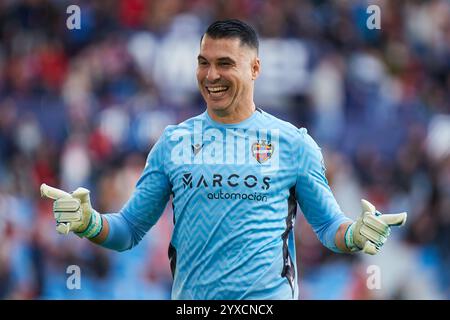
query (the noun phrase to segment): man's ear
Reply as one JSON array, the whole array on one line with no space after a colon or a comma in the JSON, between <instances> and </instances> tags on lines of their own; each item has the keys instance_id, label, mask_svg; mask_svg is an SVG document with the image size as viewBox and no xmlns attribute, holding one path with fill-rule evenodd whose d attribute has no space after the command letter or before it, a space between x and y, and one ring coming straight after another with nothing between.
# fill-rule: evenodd
<instances>
[{"instance_id":1,"label":"man's ear","mask_svg":"<svg viewBox=\"0 0 450 320\"><path fill-rule=\"evenodd\" d=\"M259 76L260 72L261 65L260 64L260 59L258 57L254 57L254 58L252 62L252 80L257 80L255 79Z\"/></svg>"}]
</instances>

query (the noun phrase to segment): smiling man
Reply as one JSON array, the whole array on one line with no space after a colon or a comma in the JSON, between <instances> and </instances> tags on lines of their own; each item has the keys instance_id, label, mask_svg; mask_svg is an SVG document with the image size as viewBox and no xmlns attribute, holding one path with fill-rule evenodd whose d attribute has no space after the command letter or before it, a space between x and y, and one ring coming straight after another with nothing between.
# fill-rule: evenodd
<instances>
[{"instance_id":1,"label":"smiling man","mask_svg":"<svg viewBox=\"0 0 450 320\"><path fill-rule=\"evenodd\" d=\"M258 56L258 40L253 30L249 29L243 33L238 27L239 23L235 22L238 26L230 27L227 33L227 37L223 37L225 23L213 24L202 38L198 58L197 77L199 88L207 104L208 113L213 120L225 123L237 123L250 117L256 108L253 101L254 83L260 72L260 62Z\"/></svg>"},{"instance_id":2,"label":"smiling man","mask_svg":"<svg viewBox=\"0 0 450 320\"><path fill-rule=\"evenodd\" d=\"M320 149L304 128L300 129L267 113L255 106L253 99L255 82L261 70L258 54L258 39L255 31L239 19L213 22L202 37L198 58L197 77L199 89L206 103L206 112L175 126L168 126L149 154L146 165L132 196L119 213L101 215L91 208L88 190L80 188L70 194L43 186L40 191L46 196L55 199L54 210L58 232L65 233L71 231L105 247L120 251L133 248L159 219L172 194L174 215L174 228L169 249L170 263L174 279L172 291L172 299L298 299L298 289L293 228L298 204L322 243L335 252L362 251L375 255L389 236L391 225L403 225L407 214L381 215L368 201L362 200L362 214L356 222L351 221L341 211L328 185Z\"/></svg>"}]
</instances>

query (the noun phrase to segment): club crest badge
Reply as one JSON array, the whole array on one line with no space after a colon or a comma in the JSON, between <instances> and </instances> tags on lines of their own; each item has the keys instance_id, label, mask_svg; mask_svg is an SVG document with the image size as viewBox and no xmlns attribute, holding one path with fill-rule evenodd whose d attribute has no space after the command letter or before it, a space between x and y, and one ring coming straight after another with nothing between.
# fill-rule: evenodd
<instances>
[{"instance_id":1,"label":"club crest badge","mask_svg":"<svg viewBox=\"0 0 450 320\"><path fill-rule=\"evenodd\" d=\"M270 141L269 143L265 140L258 140L257 142L253 143L251 148L253 157L261 164L265 162L270 159L273 154L274 150L274 147Z\"/></svg>"}]
</instances>

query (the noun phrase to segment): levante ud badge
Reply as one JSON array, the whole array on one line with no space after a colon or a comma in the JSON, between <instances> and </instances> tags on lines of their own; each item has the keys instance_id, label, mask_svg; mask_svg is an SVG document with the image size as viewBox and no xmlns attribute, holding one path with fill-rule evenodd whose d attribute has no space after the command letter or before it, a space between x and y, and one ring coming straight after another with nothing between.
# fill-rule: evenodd
<instances>
[{"instance_id":1,"label":"levante ud badge","mask_svg":"<svg viewBox=\"0 0 450 320\"><path fill-rule=\"evenodd\" d=\"M270 159L273 154L274 150L274 147L271 142L267 142L266 140L258 140L257 142L253 143L251 148L253 157L261 164Z\"/></svg>"}]
</instances>

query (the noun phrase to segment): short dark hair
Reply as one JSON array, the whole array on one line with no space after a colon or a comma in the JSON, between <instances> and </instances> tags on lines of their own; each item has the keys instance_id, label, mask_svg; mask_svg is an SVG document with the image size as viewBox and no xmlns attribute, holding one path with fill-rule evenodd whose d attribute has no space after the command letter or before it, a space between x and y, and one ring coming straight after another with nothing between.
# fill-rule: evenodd
<instances>
[{"instance_id":1,"label":"short dark hair","mask_svg":"<svg viewBox=\"0 0 450 320\"><path fill-rule=\"evenodd\" d=\"M204 35L207 35L213 39L230 38L240 38L241 43L253 48L258 52L259 48L259 42L257 34L254 28L240 20L236 19L229 19L227 20L223 20L217 21L211 24L206 31Z\"/></svg>"}]
</instances>

